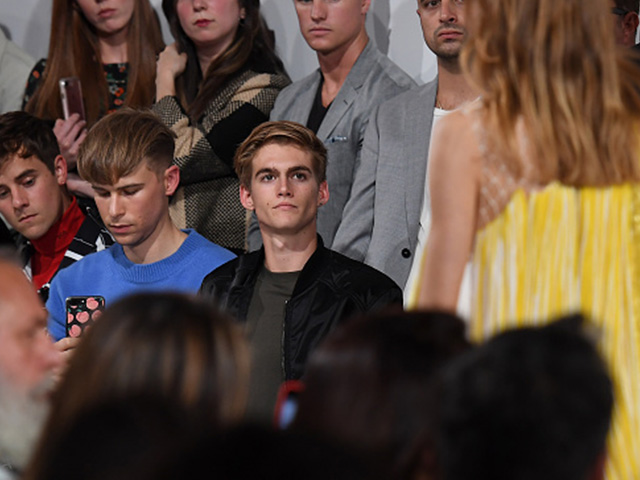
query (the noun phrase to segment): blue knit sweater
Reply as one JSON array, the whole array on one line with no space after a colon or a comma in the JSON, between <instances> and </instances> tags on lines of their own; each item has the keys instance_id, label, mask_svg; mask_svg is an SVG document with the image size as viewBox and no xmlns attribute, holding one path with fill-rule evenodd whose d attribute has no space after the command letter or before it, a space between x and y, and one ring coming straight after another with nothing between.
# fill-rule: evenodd
<instances>
[{"instance_id":1,"label":"blue knit sweater","mask_svg":"<svg viewBox=\"0 0 640 480\"><path fill-rule=\"evenodd\" d=\"M65 325L66 316L65 305L66 298L72 296L100 295L104 297L107 306L126 295L143 291L175 291L193 293L197 292L205 276L219 266L236 257L233 253L207 240L195 231L187 229L188 236L176 252L163 260L148 264L136 264L127 259L120 244L116 244L106 250L89 255L58 273L51 284L50 294L46 306L49 313L48 330L56 341L66 336Z\"/></svg>"}]
</instances>

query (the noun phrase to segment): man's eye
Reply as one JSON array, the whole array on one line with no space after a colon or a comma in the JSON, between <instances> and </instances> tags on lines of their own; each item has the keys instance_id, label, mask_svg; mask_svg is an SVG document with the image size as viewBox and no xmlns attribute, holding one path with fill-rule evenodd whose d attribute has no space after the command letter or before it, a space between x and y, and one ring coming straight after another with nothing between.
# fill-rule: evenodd
<instances>
[{"instance_id":1,"label":"man's eye","mask_svg":"<svg viewBox=\"0 0 640 480\"><path fill-rule=\"evenodd\" d=\"M428 8L435 8L439 6L440 4L440 0L430 0L432 1L425 2L425 7Z\"/></svg>"},{"instance_id":2,"label":"man's eye","mask_svg":"<svg viewBox=\"0 0 640 480\"><path fill-rule=\"evenodd\" d=\"M273 175L269 174L266 174L261 177L261 181L270 181L274 179L275 177Z\"/></svg>"},{"instance_id":3,"label":"man's eye","mask_svg":"<svg viewBox=\"0 0 640 480\"><path fill-rule=\"evenodd\" d=\"M299 172L293 174L293 178L297 180L305 180L307 179L307 175L304 173Z\"/></svg>"},{"instance_id":4,"label":"man's eye","mask_svg":"<svg viewBox=\"0 0 640 480\"><path fill-rule=\"evenodd\" d=\"M110 196L109 192L98 190L94 190L96 195L97 196L101 198L107 198Z\"/></svg>"},{"instance_id":5,"label":"man's eye","mask_svg":"<svg viewBox=\"0 0 640 480\"><path fill-rule=\"evenodd\" d=\"M35 177L28 177L23 181L22 185L26 187L29 187L34 185L35 183Z\"/></svg>"},{"instance_id":6,"label":"man's eye","mask_svg":"<svg viewBox=\"0 0 640 480\"><path fill-rule=\"evenodd\" d=\"M135 194L141 190L138 188L134 189L127 189L123 190L123 194L126 196L131 196Z\"/></svg>"},{"instance_id":7,"label":"man's eye","mask_svg":"<svg viewBox=\"0 0 640 480\"><path fill-rule=\"evenodd\" d=\"M3 199L7 197L9 192L7 191L9 190L0 190L0 199Z\"/></svg>"}]
</instances>

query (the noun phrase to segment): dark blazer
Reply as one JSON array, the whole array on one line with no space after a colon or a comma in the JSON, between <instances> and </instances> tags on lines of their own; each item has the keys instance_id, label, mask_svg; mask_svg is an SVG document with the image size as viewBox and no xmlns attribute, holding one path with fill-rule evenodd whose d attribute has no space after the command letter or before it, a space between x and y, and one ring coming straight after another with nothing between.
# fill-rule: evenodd
<instances>
[{"instance_id":1,"label":"dark blazer","mask_svg":"<svg viewBox=\"0 0 640 480\"><path fill-rule=\"evenodd\" d=\"M323 246L322 238L318 237L318 246L302 270L286 307L284 323L283 360L285 379L297 379L302 376L308 355L335 326L355 315L377 310L392 304L402 305L402 291L391 279L371 267L348 258ZM219 307L233 315L241 322L245 322L258 275L264 264L264 249L241 256L216 269L204 279L200 293Z\"/></svg>"}]
</instances>

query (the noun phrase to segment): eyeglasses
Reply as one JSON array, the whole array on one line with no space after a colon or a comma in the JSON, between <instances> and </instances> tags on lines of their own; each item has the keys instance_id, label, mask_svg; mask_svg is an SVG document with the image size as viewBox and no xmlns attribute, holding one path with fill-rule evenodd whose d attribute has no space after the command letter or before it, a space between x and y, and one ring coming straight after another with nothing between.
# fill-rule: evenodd
<instances>
[{"instance_id":1,"label":"eyeglasses","mask_svg":"<svg viewBox=\"0 0 640 480\"><path fill-rule=\"evenodd\" d=\"M630 11L625 8L616 7L612 7L611 9L611 13L612 13L615 15L622 16L626 16L627 13L630 13Z\"/></svg>"}]
</instances>

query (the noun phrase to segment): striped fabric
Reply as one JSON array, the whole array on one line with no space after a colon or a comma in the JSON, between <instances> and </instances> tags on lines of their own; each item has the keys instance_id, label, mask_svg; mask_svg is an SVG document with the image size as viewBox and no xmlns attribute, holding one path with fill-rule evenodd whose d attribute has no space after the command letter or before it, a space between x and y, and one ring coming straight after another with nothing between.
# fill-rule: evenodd
<instances>
[{"instance_id":1,"label":"striped fabric","mask_svg":"<svg viewBox=\"0 0 640 480\"><path fill-rule=\"evenodd\" d=\"M171 201L170 212L173 222L180 228L193 228L210 241L237 251L243 251L246 246L246 234L249 218L239 199L239 181L233 169L233 158L237 147L257 125L268 120L276 98L280 91L290 83L285 75L255 72L251 70L243 70L230 80L211 101L199 122L193 124L176 97L165 96L153 106L153 110L177 135L173 162L180 168L180 186Z\"/></svg>"},{"instance_id":2,"label":"striped fabric","mask_svg":"<svg viewBox=\"0 0 640 480\"><path fill-rule=\"evenodd\" d=\"M616 406L609 442L607 480L640 480L640 186L625 185L606 188L572 188L553 183L539 191L526 193L521 188L513 194L506 207L495 219L478 231L472 256L472 296L470 332L473 339L482 340L505 328L537 324L564 313L582 311L590 317L600 333L600 347L614 374Z\"/></svg>"}]
</instances>

